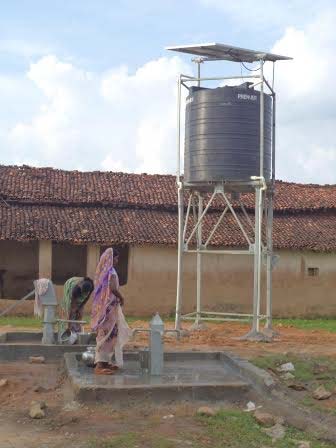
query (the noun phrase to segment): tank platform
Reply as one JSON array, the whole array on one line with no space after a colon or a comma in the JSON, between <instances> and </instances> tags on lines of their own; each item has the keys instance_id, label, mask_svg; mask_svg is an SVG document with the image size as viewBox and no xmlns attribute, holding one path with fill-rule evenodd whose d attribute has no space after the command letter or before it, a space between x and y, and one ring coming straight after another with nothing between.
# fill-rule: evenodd
<instances>
[{"instance_id":1,"label":"tank platform","mask_svg":"<svg viewBox=\"0 0 336 448\"><path fill-rule=\"evenodd\" d=\"M130 352L124 354L124 368L112 375L100 376L94 374L93 368L88 367L82 362L80 353L65 353L66 368L74 393L75 399L84 402L89 402L93 401L117 403L128 405L149 400L153 402L192 401L223 401L238 402L242 399L246 400L246 396L250 389L249 381L244 380L225 354L218 352L166 352L164 359L164 373L159 376L151 376L147 371L141 370L139 360L139 352Z\"/></svg>"}]
</instances>

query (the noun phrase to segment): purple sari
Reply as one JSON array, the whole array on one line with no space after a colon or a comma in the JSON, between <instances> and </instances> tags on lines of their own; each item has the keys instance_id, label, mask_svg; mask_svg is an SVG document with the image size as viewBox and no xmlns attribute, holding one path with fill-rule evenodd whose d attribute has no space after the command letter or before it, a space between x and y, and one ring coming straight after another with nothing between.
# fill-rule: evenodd
<instances>
[{"instance_id":1,"label":"purple sari","mask_svg":"<svg viewBox=\"0 0 336 448\"><path fill-rule=\"evenodd\" d=\"M118 298L111 292L110 284L113 276L116 283L116 289L119 289L119 281L117 273L113 266L113 249L109 248L102 254L96 270L95 279L95 286L92 310L92 318L91 323L92 331L97 331L96 362L110 362L114 351L116 356L118 365L122 367L122 347L127 341L130 335L130 331L124 318Z\"/></svg>"}]
</instances>

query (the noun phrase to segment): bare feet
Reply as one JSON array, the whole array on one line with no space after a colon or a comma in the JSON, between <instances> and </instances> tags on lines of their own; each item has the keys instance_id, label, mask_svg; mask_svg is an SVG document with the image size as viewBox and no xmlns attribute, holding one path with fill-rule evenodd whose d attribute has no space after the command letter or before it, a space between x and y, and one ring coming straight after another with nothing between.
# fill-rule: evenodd
<instances>
[{"instance_id":1,"label":"bare feet","mask_svg":"<svg viewBox=\"0 0 336 448\"><path fill-rule=\"evenodd\" d=\"M117 365L110 364L109 363L108 368L113 371L119 370L119 367Z\"/></svg>"},{"instance_id":2,"label":"bare feet","mask_svg":"<svg viewBox=\"0 0 336 448\"><path fill-rule=\"evenodd\" d=\"M112 375L114 372L114 370L112 370L107 362L98 362L94 370L94 373L98 375Z\"/></svg>"},{"instance_id":3,"label":"bare feet","mask_svg":"<svg viewBox=\"0 0 336 448\"><path fill-rule=\"evenodd\" d=\"M113 370L109 368L99 367L95 367L94 372L97 375L113 375L114 373L114 371Z\"/></svg>"}]
</instances>

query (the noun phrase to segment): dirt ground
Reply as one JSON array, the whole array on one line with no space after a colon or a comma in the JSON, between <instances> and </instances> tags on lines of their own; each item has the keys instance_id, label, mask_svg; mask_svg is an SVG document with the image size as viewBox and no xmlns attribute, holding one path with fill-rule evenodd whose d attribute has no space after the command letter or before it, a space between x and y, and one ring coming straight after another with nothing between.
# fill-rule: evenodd
<instances>
[{"instance_id":1,"label":"dirt ground","mask_svg":"<svg viewBox=\"0 0 336 448\"><path fill-rule=\"evenodd\" d=\"M184 404L147 407L137 406L126 410L114 409L112 405L81 405L73 401L72 393L59 365L54 363L38 365L20 362L1 363L0 370L0 379L5 378L9 381L7 386L0 388L1 409L0 414L0 448L63 448L67 446L74 448L86 448L91 440L112 437L116 435L138 432L144 438L153 433L154 428L158 436L178 441L178 435L190 433L194 435L201 431L193 417L198 405ZM28 416L30 404L32 400L43 401L47 404L46 413L46 418L39 420L33 420ZM182 435L181 444L185 440Z\"/></svg>"},{"instance_id":2,"label":"dirt ground","mask_svg":"<svg viewBox=\"0 0 336 448\"><path fill-rule=\"evenodd\" d=\"M254 357L264 354L291 352L296 353L304 353L314 355L336 356L336 333L332 333L325 330L303 330L289 326L278 325L274 327L279 335L270 343L259 343L238 340L250 330L250 325L233 322L227 322L225 323L207 323L205 330L192 332L186 337L184 337L178 342L174 336L165 336L165 345L166 349L184 350L222 350L231 351L248 359ZM136 345L146 345L146 336L139 334L136 338ZM132 323L132 327L147 327L146 323L141 321ZM184 324L183 328L190 329L190 324ZM173 328L173 324L167 324L165 328Z\"/></svg>"},{"instance_id":3,"label":"dirt ground","mask_svg":"<svg viewBox=\"0 0 336 448\"><path fill-rule=\"evenodd\" d=\"M293 326L280 324L273 326L279 335L270 343L259 343L238 340L250 330L250 325L244 323L230 322L223 323L206 323L206 330L190 332L188 336L182 337L179 342L174 335L165 335L165 348L168 350L228 350L247 358L258 356L261 354L270 353L298 352L314 355L336 356L336 332L331 332L324 330L298 329ZM143 346L147 346L147 335L139 333L128 347L133 348L137 348ZM133 328L148 328L148 321L138 320L129 325ZM0 333L19 330L11 326L0 326ZM173 323L166 323L165 329L174 329ZM192 326L188 323L184 323L182 328L188 330ZM19 331L35 331L30 328L20 328Z\"/></svg>"},{"instance_id":4,"label":"dirt ground","mask_svg":"<svg viewBox=\"0 0 336 448\"><path fill-rule=\"evenodd\" d=\"M145 409L137 407L123 411L113 409L112 405L104 405L76 406L72 404L73 398L60 365L52 363L41 365L33 365L22 362L3 362L0 366L0 380L4 378L8 379L8 384L0 389L0 448L58 448L69 446L76 448L86 447L89 440L95 437L105 437L136 430L145 434L155 429L156 433L172 438L181 433L197 434L200 429L192 417L195 413L196 405L182 404L175 406L155 406ZM166 350L226 350L248 358L275 353L297 353L310 355L336 357L336 333L331 333L324 330L301 330L288 326L276 327L280 334L272 343L259 343L242 341L237 339L249 330L249 325L235 323L207 324L207 329L191 333L178 342L174 336L165 336ZM47 403L46 418L41 420L32 420L28 415L31 400L45 401ZM136 348L147 345L145 335L138 335L129 347ZM132 327L147 327L146 322L133 322ZM0 331L11 331L10 327L0 327ZM163 417L171 414L175 416L169 421ZM174 327L168 323L167 327Z\"/></svg>"}]
</instances>

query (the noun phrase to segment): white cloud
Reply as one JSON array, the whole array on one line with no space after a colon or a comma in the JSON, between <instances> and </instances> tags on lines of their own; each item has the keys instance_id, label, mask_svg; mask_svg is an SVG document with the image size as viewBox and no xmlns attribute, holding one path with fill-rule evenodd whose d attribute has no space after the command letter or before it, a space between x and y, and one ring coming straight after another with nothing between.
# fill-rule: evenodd
<instances>
[{"instance_id":1,"label":"white cloud","mask_svg":"<svg viewBox=\"0 0 336 448\"><path fill-rule=\"evenodd\" d=\"M306 182L336 183L336 141L335 137L336 101L336 93L333 77L336 67L334 56L336 49L336 40L334 30L336 12L323 14L316 18L314 22L302 29L288 28L281 39L273 46L272 51L279 54L291 55L294 61L286 62L278 62L276 69L276 89L278 93L278 138L277 153L278 177Z\"/></svg>"},{"instance_id":2,"label":"white cloud","mask_svg":"<svg viewBox=\"0 0 336 448\"><path fill-rule=\"evenodd\" d=\"M127 167L120 160L114 159L111 155L107 155L107 157L102 161L100 169L104 171L124 172L127 172Z\"/></svg>"},{"instance_id":3,"label":"white cloud","mask_svg":"<svg viewBox=\"0 0 336 448\"><path fill-rule=\"evenodd\" d=\"M141 172L175 172L176 120L176 77L178 73L193 71L178 57L167 57L147 62L132 74L127 66L119 66L100 73L91 73L72 63L61 61L56 56L50 55L39 59L31 65L24 79L4 77L0 79L0 93L2 100L2 107L0 111L0 145L7 150L2 152L2 163L30 163L41 166L54 166L70 169L99 169ZM335 68L336 36L334 32L335 11L330 11L315 17L310 24L299 27L288 27L281 38L273 45L272 52L293 56L293 61L276 63L276 85L278 95L277 178L307 182L336 183L336 148L335 129L336 92L333 79Z\"/></svg>"},{"instance_id":4,"label":"white cloud","mask_svg":"<svg viewBox=\"0 0 336 448\"><path fill-rule=\"evenodd\" d=\"M276 63L276 79L275 86L277 93L277 165L276 174L278 178L303 182L336 183L336 141L335 137L336 103L336 90L334 84L336 41L334 26L336 19L336 10L334 2L327 0L316 2L308 2L304 0L295 0L286 3L273 0L266 3L249 0L243 0L239 2L228 2L224 0L199 0L202 4L223 13L239 27L256 28L262 33L268 26L281 31L282 36L273 46L271 52L292 56L294 61ZM266 65L266 73L270 79L271 71Z\"/></svg>"},{"instance_id":5,"label":"white cloud","mask_svg":"<svg viewBox=\"0 0 336 448\"><path fill-rule=\"evenodd\" d=\"M39 160L39 165L51 165L71 169L100 169L157 172L173 172L175 168L176 100L176 85L177 73L189 70L179 57L162 58L146 63L131 75L126 66L118 67L103 73L90 73L69 63L62 62L56 56L50 55L40 59L30 66L25 84L29 83L32 90L37 90L35 98L35 113L32 113L29 120L11 121L9 128L0 130L0 137L9 151L5 157L6 163L14 163L20 160ZM11 101L20 101L13 92Z\"/></svg>"}]
</instances>

